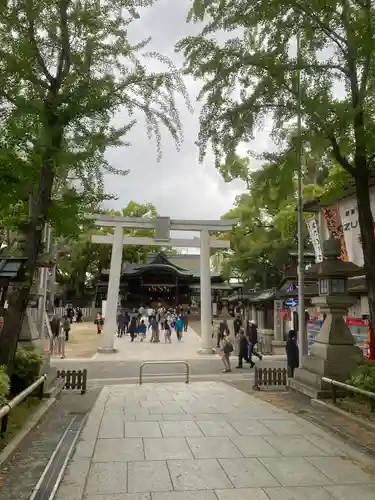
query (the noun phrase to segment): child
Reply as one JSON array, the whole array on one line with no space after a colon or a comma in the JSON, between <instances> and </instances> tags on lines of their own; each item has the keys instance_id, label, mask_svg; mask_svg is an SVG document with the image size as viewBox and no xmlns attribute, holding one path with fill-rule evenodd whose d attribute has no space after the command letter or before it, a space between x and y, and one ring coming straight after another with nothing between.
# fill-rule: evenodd
<instances>
[{"instance_id":1,"label":"child","mask_svg":"<svg viewBox=\"0 0 375 500\"><path fill-rule=\"evenodd\" d=\"M294 375L295 368L299 367L299 349L297 343L297 334L295 330L291 329L288 334L288 339L286 345L287 364L288 370L288 376L292 378Z\"/></svg>"},{"instance_id":2,"label":"child","mask_svg":"<svg viewBox=\"0 0 375 500\"><path fill-rule=\"evenodd\" d=\"M234 348L229 335L225 335L223 339L222 352L221 360L222 360L224 367L223 373L226 373L231 372L230 358L230 354L233 352Z\"/></svg>"},{"instance_id":3,"label":"child","mask_svg":"<svg viewBox=\"0 0 375 500\"><path fill-rule=\"evenodd\" d=\"M180 315L176 321L175 324L174 329L175 327L176 334L178 341L181 341L182 337L182 333L184 328L184 321L182 316Z\"/></svg>"},{"instance_id":4,"label":"child","mask_svg":"<svg viewBox=\"0 0 375 500\"><path fill-rule=\"evenodd\" d=\"M147 328L144 320L142 319L138 327L138 331L141 343L146 337L146 332Z\"/></svg>"}]
</instances>

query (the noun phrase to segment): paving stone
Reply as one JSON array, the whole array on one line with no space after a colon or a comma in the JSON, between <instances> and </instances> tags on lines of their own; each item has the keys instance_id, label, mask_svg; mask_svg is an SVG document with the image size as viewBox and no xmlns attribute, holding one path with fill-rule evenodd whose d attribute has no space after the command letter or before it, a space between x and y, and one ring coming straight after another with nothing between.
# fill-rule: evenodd
<instances>
[{"instance_id":1,"label":"paving stone","mask_svg":"<svg viewBox=\"0 0 375 500\"><path fill-rule=\"evenodd\" d=\"M83 487L85 483L86 479L90 466L90 459L78 459L78 460L70 462L65 472L63 480L61 485L78 486Z\"/></svg>"},{"instance_id":2,"label":"paving stone","mask_svg":"<svg viewBox=\"0 0 375 500\"><path fill-rule=\"evenodd\" d=\"M86 490L85 492L89 499L90 495L97 494L110 494L127 493L127 464L122 462L97 462L92 464L87 479Z\"/></svg>"},{"instance_id":3,"label":"paving stone","mask_svg":"<svg viewBox=\"0 0 375 500\"><path fill-rule=\"evenodd\" d=\"M93 440L82 440L77 443L74 453L73 460L75 461L79 459L80 458L90 458L93 456L95 445L95 439L91 439Z\"/></svg>"},{"instance_id":4,"label":"paving stone","mask_svg":"<svg viewBox=\"0 0 375 500\"><path fill-rule=\"evenodd\" d=\"M85 495L85 496L83 500L151 500L151 494L137 494L119 493L121 494L101 495L90 495L89 497Z\"/></svg>"},{"instance_id":5,"label":"paving stone","mask_svg":"<svg viewBox=\"0 0 375 500\"><path fill-rule=\"evenodd\" d=\"M264 491L268 496L270 500L332 500L332 497L321 487L298 487L282 488L276 487L278 488L265 488Z\"/></svg>"},{"instance_id":6,"label":"paving stone","mask_svg":"<svg viewBox=\"0 0 375 500\"><path fill-rule=\"evenodd\" d=\"M193 415L189 414L190 420L192 420L194 416L194 420L201 421L220 421L229 422L231 416L232 415L216 413L218 414L210 413L208 414L197 414ZM239 418L237 414L235 420Z\"/></svg>"},{"instance_id":7,"label":"paving stone","mask_svg":"<svg viewBox=\"0 0 375 500\"><path fill-rule=\"evenodd\" d=\"M140 402L140 406L143 408L157 408L162 409L163 407L163 403L160 401L153 401L145 400Z\"/></svg>"},{"instance_id":8,"label":"paving stone","mask_svg":"<svg viewBox=\"0 0 375 500\"><path fill-rule=\"evenodd\" d=\"M106 413L103 417L99 430L98 438L124 438L124 419L115 414L115 415Z\"/></svg>"},{"instance_id":9,"label":"paving stone","mask_svg":"<svg viewBox=\"0 0 375 500\"><path fill-rule=\"evenodd\" d=\"M241 453L228 437L201 437L199 438L186 438L194 457L199 459L218 458L231 458L244 457Z\"/></svg>"},{"instance_id":10,"label":"paving stone","mask_svg":"<svg viewBox=\"0 0 375 500\"><path fill-rule=\"evenodd\" d=\"M308 440L301 436L268 436L264 438L271 445L279 451L285 456L298 457L298 456L305 457L311 456L312 457L318 457L327 456L326 452L313 444Z\"/></svg>"},{"instance_id":11,"label":"paving stone","mask_svg":"<svg viewBox=\"0 0 375 500\"><path fill-rule=\"evenodd\" d=\"M218 500L269 500L269 498L262 489L258 488L242 488L244 489L220 490L215 491Z\"/></svg>"},{"instance_id":12,"label":"paving stone","mask_svg":"<svg viewBox=\"0 0 375 500\"><path fill-rule=\"evenodd\" d=\"M197 423L200 428L205 436L209 437L228 436L238 435L238 433L228 422L222 421L197 421Z\"/></svg>"},{"instance_id":13,"label":"paving stone","mask_svg":"<svg viewBox=\"0 0 375 500\"><path fill-rule=\"evenodd\" d=\"M220 459L219 461L235 488L265 487L268 486L278 486L279 484L276 480L258 460L254 458L240 458L238 459Z\"/></svg>"},{"instance_id":14,"label":"paving stone","mask_svg":"<svg viewBox=\"0 0 375 500\"><path fill-rule=\"evenodd\" d=\"M331 494L334 499L341 500L374 500L374 493L367 485L357 484L355 485L326 486L325 489Z\"/></svg>"},{"instance_id":15,"label":"paving stone","mask_svg":"<svg viewBox=\"0 0 375 500\"><path fill-rule=\"evenodd\" d=\"M169 472L167 465L165 461L144 461L140 462L128 462L128 477L129 481L128 486L128 492L131 493L156 492L161 491L169 491L173 489Z\"/></svg>"},{"instance_id":16,"label":"paving stone","mask_svg":"<svg viewBox=\"0 0 375 500\"><path fill-rule=\"evenodd\" d=\"M143 447L143 443L141 438L125 438L123 439L98 439L97 442L93 459L94 462L120 462L144 460L145 457Z\"/></svg>"},{"instance_id":17,"label":"paving stone","mask_svg":"<svg viewBox=\"0 0 375 500\"><path fill-rule=\"evenodd\" d=\"M281 456L278 450L277 450L267 442L265 438L258 436L244 436L237 435L229 437L235 445L241 452L244 456L249 458L254 457L272 457Z\"/></svg>"},{"instance_id":18,"label":"paving stone","mask_svg":"<svg viewBox=\"0 0 375 500\"><path fill-rule=\"evenodd\" d=\"M191 459L193 456L187 443L184 438L152 438L148 439L144 439L144 445L146 460L157 460L180 459Z\"/></svg>"},{"instance_id":19,"label":"paving stone","mask_svg":"<svg viewBox=\"0 0 375 500\"><path fill-rule=\"evenodd\" d=\"M150 421L157 422L162 421L164 420L162 415L160 414L145 414L139 415L141 414L135 414L134 416L136 421L146 422Z\"/></svg>"},{"instance_id":20,"label":"paving stone","mask_svg":"<svg viewBox=\"0 0 375 500\"><path fill-rule=\"evenodd\" d=\"M242 420L232 421L231 424L241 435L246 436L266 436L274 434L265 426L258 420L252 419L247 420Z\"/></svg>"},{"instance_id":21,"label":"paving stone","mask_svg":"<svg viewBox=\"0 0 375 500\"><path fill-rule=\"evenodd\" d=\"M217 500L217 496L215 495L214 491L204 490L198 491L177 491L161 493L152 493L152 500Z\"/></svg>"},{"instance_id":22,"label":"paving stone","mask_svg":"<svg viewBox=\"0 0 375 500\"><path fill-rule=\"evenodd\" d=\"M170 421L166 422L160 422L160 426L162 433L163 437L192 437L203 436L202 432L196 423L192 421Z\"/></svg>"},{"instance_id":23,"label":"paving stone","mask_svg":"<svg viewBox=\"0 0 375 500\"><path fill-rule=\"evenodd\" d=\"M332 481L319 471L310 463L304 458L288 457L284 457L280 458L259 458L259 460L278 481L283 486L322 486L332 484Z\"/></svg>"},{"instance_id":24,"label":"paving stone","mask_svg":"<svg viewBox=\"0 0 375 500\"><path fill-rule=\"evenodd\" d=\"M205 460L173 460L167 462L172 480L174 489L182 491L222 489L232 488L233 486L217 460L211 459L207 459Z\"/></svg>"},{"instance_id":25,"label":"paving stone","mask_svg":"<svg viewBox=\"0 0 375 500\"><path fill-rule=\"evenodd\" d=\"M62 485L61 485L58 490L56 495L55 500L82 500L83 490L84 490L84 486ZM5 496L4 499L5 500Z\"/></svg>"},{"instance_id":26,"label":"paving stone","mask_svg":"<svg viewBox=\"0 0 375 500\"><path fill-rule=\"evenodd\" d=\"M196 416L190 414L182 413L178 413L176 414L163 414L163 419L166 421L191 421L196 420Z\"/></svg>"},{"instance_id":27,"label":"paving stone","mask_svg":"<svg viewBox=\"0 0 375 500\"><path fill-rule=\"evenodd\" d=\"M306 435L306 429L302 426L298 424L295 420L270 420L262 419L261 422L272 431L275 435Z\"/></svg>"},{"instance_id":28,"label":"paving stone","mask_svg":"<svg viewBox=\"0 0 375 500\"><path fill-rule=\"evenodd\" d=\"M307 459L318 469L327 476L334 482L338 484L345 484L360 483L364 484L374 482L374 477L367 474L358 467L352 464L350 461L335 457L323 457L319 458L311 457Z\"/></svg>"},{"instance_id":29,"label":"paving stone","mask_svg":"<svg viewBox=\"0 0 375 500\"><path fill-rule=\"evenodd\" d=\"M162 409L163 410L159 413L168 414L178 414L185 413L180 404L181 403L167 401L169 402L163 402Z\"/></svg>"},{"instance_id":30,"label":"paving stone","mask_svg":"<svg viewBox=\"0 0 375 500\"><path fill-rule=\"evenodd\" d=\"M139 437L143 438L150 437L161 437L161 434L159 424L156 422L134 422L125 422L125 437Z\"/></svg>"}]
</instances>

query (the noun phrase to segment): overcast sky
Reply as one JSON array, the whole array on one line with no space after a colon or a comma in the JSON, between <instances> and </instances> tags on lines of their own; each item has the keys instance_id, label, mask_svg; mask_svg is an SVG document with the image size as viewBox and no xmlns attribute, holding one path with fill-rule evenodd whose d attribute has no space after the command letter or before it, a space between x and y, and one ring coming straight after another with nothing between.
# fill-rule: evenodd
<instances>
[{"instance_id":1,"label":"overcast sky","mask_svg":"<svg viewBox=\"0 0 375 500\"><path fill-rule=\"evenodd\" d=\"M156 159L156 145L147 139L144 124L140 121L127 139L133 144L128 148L118 148L107 152L107 157L115 168L129 169L130 173L127 177L107 176L106 181L107 191L118 194L119 200L112 203L112 208L123 208L131 200L141 203L151 202L155 205L160 215L174 218L197 219L214 219L219 218L232 207L235 196L243 191L244 187L240 180L229 184L225 183L215 169L211 151L207 156L203 164L198 163L198 151L195 143L199 129L199 106L196 102L196 97L200 84L187 77L185 81L194 109L194 114L190 113L181 100L180 114L184 129L185 140L180 151L176 151L174 141L168 134L164 134L162 145L163 156L159 164ZM152 40L147 49L169 56L179 68L182 64L182 56L174 53L174 45L181 38L197 31L197 28L185 22L191 0L159 0L155 6L144 10L141 14L141 18L133 24L131 35L136 41L151 36ZM256 141L248 147L263 152L269 140L267 129L257 134ZM126 119L126 115L120 118Z\"/></svg>"}]
</instances>

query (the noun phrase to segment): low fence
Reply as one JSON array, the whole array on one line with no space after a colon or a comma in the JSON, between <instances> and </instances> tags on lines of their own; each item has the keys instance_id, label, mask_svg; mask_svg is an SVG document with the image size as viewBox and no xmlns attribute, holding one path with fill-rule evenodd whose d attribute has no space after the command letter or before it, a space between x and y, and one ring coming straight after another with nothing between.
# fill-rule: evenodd
<instances>
[{"instance_id":1,"label":"low fence","mask_svg":"<svg viewBox=\"0 0 375 500\"><path fill-rule=\"evenodd\" d=\"M83 315L83 319L90 319L92 318L93 310L91 307L90 307L81 308L81 310ZM66 307L59 307L54 309L54 313L62 317L66 314Z\"/></svg>"},{"instance_id":2,"label":"low fence","mask_svg":"<svg viewBox=\"0 0 375 500\"><path fill-rule=\"evenodd\" d=\"M261 387L286 387L288 378L287 372L287 368L261 368L255 367L254 374L254 389L260 390Z\"/></svg>"},{"instance_id":3,"label":"low fence","mask_svg":"<svg viewBox=\"0 0 375 500\"><path fill-rule=\"evenodd\" d=\"M82 370L57 370L57 377L65 380L64 389L76 389L81 391L81 395L85 394L87 389L87 370L86 369Z\"/></svg>"},{"instance_id":4,"label":"low fence","mask_svg":"<svg viewBox=\"0 0 375 500\"><path fill-rule=\"evenodd\" d=\"M29 395L39 388L39 397L42 399L44 392L44 384L47 378L46 373L37 380L27 388L10 401L0 408L0 418L1 422L0 429L0 437L2 438L6 431L7 430L9 415L14 408L19 404L25 400Z\"/></svg>"},{"instance_id":5,"label":"low fence","mask_svg":"<svg viewBox=\"0 0 375 500\"><path fill-rule=\"evenodd\" d=\"M375 393L358 388L345 383L340 382L326 377L322 377L322 382L330 385L332 393L332 403L336 404L339 390L342 393L349 392L366 397L369 400L371 412L375 412Z\"/></svg>"}]
</instances>

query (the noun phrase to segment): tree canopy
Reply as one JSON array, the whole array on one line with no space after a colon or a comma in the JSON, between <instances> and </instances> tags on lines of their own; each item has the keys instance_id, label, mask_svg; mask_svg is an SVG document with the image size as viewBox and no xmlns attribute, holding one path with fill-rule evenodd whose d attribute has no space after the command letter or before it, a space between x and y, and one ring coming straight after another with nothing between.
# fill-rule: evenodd
<instances>
[{"instance_id":1,"label":"tree canopy","mask_svg":"<svg viewBox=\"0 0 375 500\"><path fill-rule=\"evenodd\" d=\"M217 164L230 160L236 152L239 144L253 139L255 130L263 125L266 120L272 121L272 134L280 150L287 150L290 125L294 123L299 109L302 117L302 133L298 140L318 147L322 154L328 154L354 178L358 205L358 213L368 290L372 325L375 320L375 240L368 182L374 170L374 156L373 152L375 121L373 91L375 84L375 61L373 56L375 45L375 3L370 0L312 0L308 2L298 0L194 0L188 20L203 24L200 34L183 39L177 46L185 55L187 73L202 80L203 84L199 98L204 102L201 116L198 142L201 158L205 155L208 143L212 144Z\"/></svg>"}]
</instances>

